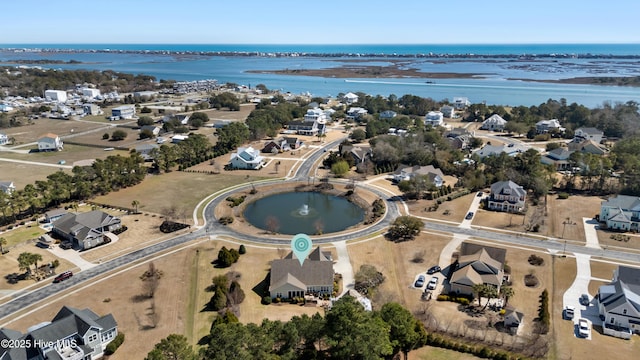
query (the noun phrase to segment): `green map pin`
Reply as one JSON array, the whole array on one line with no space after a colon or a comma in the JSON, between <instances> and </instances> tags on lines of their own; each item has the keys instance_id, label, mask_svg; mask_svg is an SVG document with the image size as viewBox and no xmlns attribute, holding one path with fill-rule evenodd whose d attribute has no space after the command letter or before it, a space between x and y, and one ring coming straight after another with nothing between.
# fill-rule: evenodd
<instances>
[{"instance_id":1,"label":"green map pin","mask_svg":"<svg viewBox=\"0 0 640 360\"><path fill-rule=\"evenodd\" d=\"M291 247L293 252L299 260L301 267L305 260L308 255L312 250L313 243L311 239L305 234L300 233L294 236L291 241Z\"/></svg>"}]
</instances>

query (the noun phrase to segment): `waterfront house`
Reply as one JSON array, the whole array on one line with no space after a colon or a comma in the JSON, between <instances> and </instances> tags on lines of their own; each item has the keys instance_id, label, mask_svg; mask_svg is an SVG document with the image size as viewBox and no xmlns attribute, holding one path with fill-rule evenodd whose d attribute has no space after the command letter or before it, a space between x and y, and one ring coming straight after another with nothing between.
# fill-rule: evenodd
<instances>
[{"instance_id":1,"label":"waterfront house","mask_svg":"<svg viewBox=\"0 0 640 360\"><path fill-rule=\"evenodd\" d=\"M352 120L356 120L356 121L361 119L366 115L368 114L368 110L365 109L360 107L350 107L346 114L346 119Z\"/></svg>"},{"instance_id":2,"label":"waterfront house","mask_svg":"<svg viewBox=\"0 0 640 360\"><path fill-rule=\"evenodd\" d=\"M443 113L444 117L449 118L453 118L455 115L455 109L453 106L445 105L439 110Z\"/></svg>"},{"instance_id":3,"label":"waterfront house","mask_svg":"<svg viewBox=\"0 0 640 360\"><path fill-rule=\"evenodd\" d=\"M563 133L565 130L565 128L561 126L558 120L556 119L552 119L550 120L544 120L538 121L535 125L537 135L538 134L542 134L552 132L556 132Z\"/></svg>"},{"instance_id":4,"label":"waterfront house","mask_svg":"<svg viewBox=\"0 0 640 360\"><path fill-rule=\"evenodd\" d=\"M453 102L453 106L458 110L463 110L472 103L465 97L454 97Z\"/></svg>"},{"instance_id":5,"label":"waterfront house","mask_svg":"<svg viewBox=\"0 0 640 360\"><path fill-rule=\"evenodd\" d=\"M347 105L350 105L358 102L359 96L351 92L347 92L343 97L344 100Z\"/></svg>"},{"instance_id":6,"label":"waterfront house","mask_svg":"<svg viewBox=\"0 0 640 360\"><path fill-rule=\"evenodd\" d=\"M493 210L507 212L520 212L524 211L526 196L526 192L523 187L509 180L507 181L500 181L491 185L491 192L488 201L488 209Z\"/></svg>"}]
</instances>

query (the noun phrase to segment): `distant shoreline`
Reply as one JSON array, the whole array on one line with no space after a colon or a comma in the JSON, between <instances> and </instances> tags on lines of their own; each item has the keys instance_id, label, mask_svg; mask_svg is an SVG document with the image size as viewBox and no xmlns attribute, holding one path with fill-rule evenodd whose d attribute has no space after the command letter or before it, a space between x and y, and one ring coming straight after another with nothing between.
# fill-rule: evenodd
<instances>
[{"instance_id":1,"label":"distant shoreline","mask_svg":"<svg viewBox=\"0 0 640 360\"><path fill-rule=\"evenodd\" d=\"M186 50L144 50L122 49L81 49L47 48L1 47L0 52L50 54L88 54L92 53L158 55L179 56L193 56L254 57L294 57L317 58L369 58L400 59L415 58L438 59L513 59L524 60L547 59L640 59L640 54L634 55L596 54L590 53L562 53L514 54L510 53L498 54L466 53L409 53L405 54L389 53L330 52L277 51L273 52L263 51L208 51Z\"/></svg>"}]
</instances>

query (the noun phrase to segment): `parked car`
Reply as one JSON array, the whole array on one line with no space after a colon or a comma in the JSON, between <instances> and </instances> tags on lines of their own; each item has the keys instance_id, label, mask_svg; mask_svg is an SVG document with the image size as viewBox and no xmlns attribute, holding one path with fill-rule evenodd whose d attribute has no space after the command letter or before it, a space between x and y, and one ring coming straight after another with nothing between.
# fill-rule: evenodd
<instances>
[{"instance_id":1,"label":"parked car","mask_svg":"<svg viewBox=\"0 0 640 360\"><path fill-rule=\"evenodd\" d=\"M60 245L61 248L67 250L67 249L71 249L72 247L72 245L70 243L66 242L61 242Z\"/></svg>"},{"instance_id":2,"label":"parked car","mask_svg":"<svg viewBox=\"0 0 640 360\"><path fill-rule=\"evenodd\" d=\"M582 294L580 297L579 301L580 303L581 304L588 307L590 303L589 296L588 294Z\"/></svg>"},{"instance_id":3,"label":"parked car","mask_svg":"<svg viewBox=\"0 0 640 360\"><path fill-rule=\"evenodd\" d=\"M483 194L482 191L480 191L477 193L477 197L482 197Z\"/></svg>"},{"instance_id":4,"label":"parked car","mask_svg":"<svg viewBox=\"0 0 640 360\"><path fill-rule=\"evenodd\" d=\"M427 274L433 274L441 271L441 270L440 266L436 265L434 266L433 266L427 270Z\"/></svg>"},{"instance_id":5,"label":"parked car","mask_svg":"<svg viewBox=\"0 0 640 360\"><path fill-rule=\"evenodd\" d=\"M578 325L579 335L586 338L590 336L591 331L591 327L589 322L587 319L581 318L578 321Z\"/></svg>"},{"instance_id":6,"label":"parked car","mask_svg":"<svg viewBox=\"0 0 640 360\"><path fill-rule=\"evenodd\" d=\"M56 283L58 283L67 279L73 276L73 273L70 271L66 271L60 274L55 277L53 282Z\"/></svg>"},{"instance_id":7,"label":"parked car","mask_svg":"<svg viewBox=\"0 0 640 360\"><path fill-rule=\"evenodd\" d=\"M420 288L424 285L425 279L426 278L422 275L421 274L415 282L413 287Z\"/></svg>"},{"instance_id":8,"label":"parked car","mask_svg":"<svg viewBox=\"0 0 640 360\"><path fill-rule=\"evenodd\" d=\"M35 245L40 248L45 249L49 249L50 246L48 244L41 242L37 242Z\"/></svg>"},{"instance_id":9,"label":"parked car","mask_svg":"<svg viewBox=\"0 0 640 360\"><path fill-rule=\"evenodd\" d=\"M575 311L575 307L571 306L566 306L564 310L564 318L570 320L574 318Z\"/></svg>"},{"instance_id":10,"label":"parked car","mask_svg":"<svg viewBox=\"0 0 640 360\"><path fill-rule=\"evenodd\" d=\"M432 277L427 285L427 289L431 290L435 290L437 286L439 280L438 277L434 276L435 277Z\"/></svg>"},{"instance_id":11,"label":"parked car","mask_svg":"<svg viewBox=\"0 0 640 360\"><path fill-rule=\"evenodd\" d=\"M474 214L473 212L468 212L468 213L465 217L466 220L471 220L473 218Z\"/></svg>"}]
</instances>

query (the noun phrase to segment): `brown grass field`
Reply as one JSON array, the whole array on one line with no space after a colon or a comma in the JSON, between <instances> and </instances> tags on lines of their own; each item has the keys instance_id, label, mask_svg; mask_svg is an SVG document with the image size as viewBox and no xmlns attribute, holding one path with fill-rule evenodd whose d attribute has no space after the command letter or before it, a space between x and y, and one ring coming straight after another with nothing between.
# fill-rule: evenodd
<instances>
[{"instance_id":1,"label":"brown grass field","mask_svg":"<svg viewBox=\"0 0 640 360\"><path fill-rule=\"evenodd\" d=\"M106 126L102 124L81 121L41 118L33 121L32 124L5 129L2 131L11 137L14 137L16 141L15 145L25 144L29 143L36 142L39 137L47 133L53 133L61 137L75 133L79 133L104 127ZM37 148L37 144L32 147Z\"/></svg>"},{"instance_id":2,"label":"brown grass field","mask_svg":"<svg viewBox=\"0 0 640 360\"><path fill-rule=\"evenodd\" d=\"M101 158L105 158L112 155L128 156L128 152L119 150L106 151L102 148L98 148L86 146L78 145L65 144L63 151L47 152L36 152L27 154L23 154L6 152L2 152L0 156L4 158L37 162L41 162L51 164L57 164L61 160L65 161L65 166L72 166L75 162L85 160ZM51 173L57 171L57 167L47 167ZM0 162L1 167L4 162Z\"/></svg>"},{"instance_id":3,"label":"brown grass field","mask_svg":"<svg viewBox=\"0 0 640 360\"><path fill-rule=\"evenodd\" d=\"M28 184L33 184L38 180L46 180L48 175L60 170L60 168L54 167L20 163L8 162L0 160L0 174L4 174L2 176L3 180L8 180L13 181L17 189L23 189ZM71 169L62 169L66 173L71 174ZM0 152L0 157L2 157L8 153Z\"/></svg>"}]
</instances>

